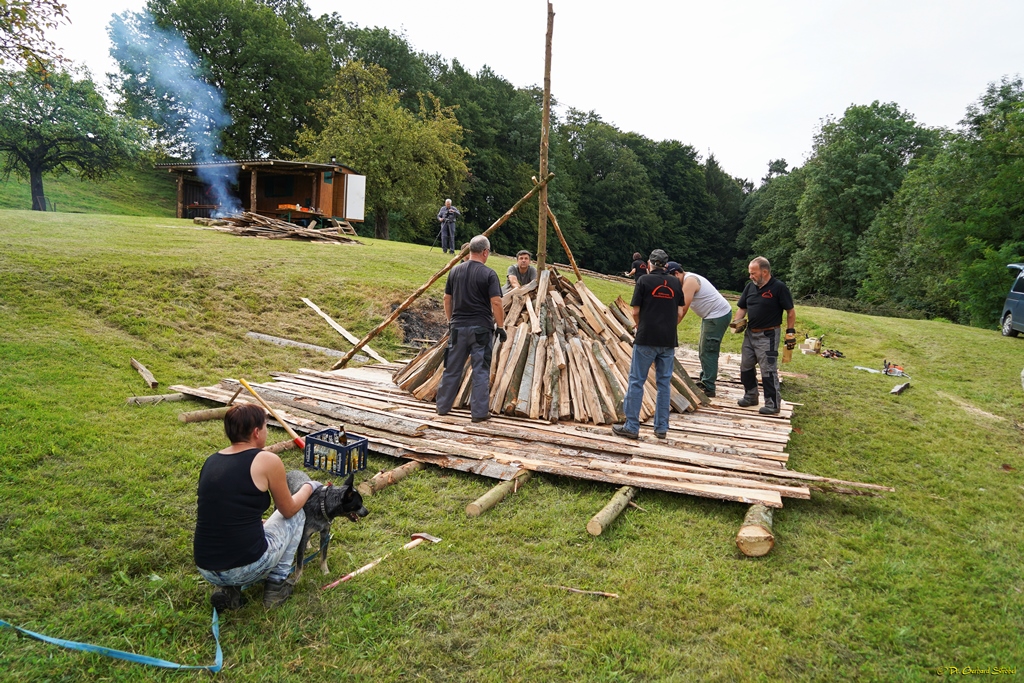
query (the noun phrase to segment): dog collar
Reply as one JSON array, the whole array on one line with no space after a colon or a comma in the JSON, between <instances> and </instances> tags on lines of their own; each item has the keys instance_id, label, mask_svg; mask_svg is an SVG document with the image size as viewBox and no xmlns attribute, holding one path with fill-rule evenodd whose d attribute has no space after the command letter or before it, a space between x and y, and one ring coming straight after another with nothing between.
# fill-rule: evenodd
<instances>
[{"instance_id":1,"label":"dog collar","mask_svg":"<svg viewBox=\"0 0 1024 683\"><path fill-rule=\"evenodd\" d=\"M320 504L321 512L324 518L325 519L329 519L326 509L326 496L322 495L320 499ZM333 484L327 484L324 488L331 488Z\"/></svg>"}]
</instances>

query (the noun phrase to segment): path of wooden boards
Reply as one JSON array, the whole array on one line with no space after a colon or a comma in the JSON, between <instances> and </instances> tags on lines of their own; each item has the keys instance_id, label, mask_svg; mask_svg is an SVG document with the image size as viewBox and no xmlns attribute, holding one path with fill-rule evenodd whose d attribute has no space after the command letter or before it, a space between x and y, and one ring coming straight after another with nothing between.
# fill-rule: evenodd
<instances>
[{"instance_id":1,"label":"path of wooden boards","mask_svg":"<svg viewBox=\"0 0 1024 683\"><path fill-rule=\"evenodd\" d=\"M306 433L342 423L354 434L368 437L371 451L504 480L510 479L522 469L549 474L772 507L782 507L783 497L809 499L813 490L863 495L893 490L886 486L833 479L787 469L787 449L793 405L784 402L779 416L760 416L755 408L741 408L735 405L743 390L735 381L721 381L711 405L691 413L671 414L667 440L656 439L650 426L642 425L639 442L616 437L607 426L496 416L485 422L472 424L468 411L455 409L445 417L436 416L433 403L423 403L394 385L392 377L401 364L380 364L329 372L305 369L295 373L272 373L274 381L252 385L297 432ZM173 386L173 390L212 402L228 403L240 385L236 380L226 379L211 387ZM235 401L253 401L243 393Z\"/></svg>"}]
</instances>

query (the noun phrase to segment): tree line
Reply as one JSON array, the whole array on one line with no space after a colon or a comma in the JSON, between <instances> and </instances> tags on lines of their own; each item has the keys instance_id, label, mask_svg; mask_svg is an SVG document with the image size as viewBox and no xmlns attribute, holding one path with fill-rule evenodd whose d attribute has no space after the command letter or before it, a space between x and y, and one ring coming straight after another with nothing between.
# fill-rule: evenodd
<instances>
[{"instance_id":1,"label":"tree line","mask_svg":"<svg viewBox=\"0 0 1024 683\"><path fill-rule=\"evenodd\" d=\"M686 269L702 273L721 288L741 288L749 258L762 253L798 296L828 296L977 325L994 325L1009 280L1004 266L1024 253L1021 192L1024 90L1019 77L991 84L954 130L928 128L893 102L850 106L841 116L825 119L813 138L810 158L799 168L774 159L759 184L729 175L715 159L678 140L654 140L603 121L598 113L571 109L551 120L550 169L556 174L548 200L580 264L609 274L627 268L633 252L663 248ZM130 157L129 140L155 154L187 159L195 153L195 121L204 119L191 98L165 89L137 47L147 42L172 53L170 34L183 40L196 58L187 62L193 76L220 91L230 123L209 131L227 158L275 156L324 162L333 156L367 176L368 221L361 230L378 237L429 244L437 234L436 210L449 196L465 215L464 236L485 229L531 187L538 166L541 112L538 87L516 87L487 66L473 74L457 61L417 51L404 34L346 23L337 13L314 16L302 0L148 0L145 12L126 12L110 22L111 52L119 66L108 82L118 97L116 111L96 113L90 126L100 132L78 141L83 146L107 143L106 155ZM511 253L536 244L536 203L511 219L492 239L496 252ZM52 93L59 78L95 110L103 109L90 78L43 71L44 90ZM11 103L32 84L32 69L0 78L0 97ZM2 141L25 139L25 128L0 130L5 172L25 171L27 164ZM549 236L549 258L565 261L560 245ZM72 168L74 159L49 166L46 171ZM47 117L45 113L23 119L29 128ZM80 167L93 175L103 169L95 164Z\"/></svg>"}]
</instances>

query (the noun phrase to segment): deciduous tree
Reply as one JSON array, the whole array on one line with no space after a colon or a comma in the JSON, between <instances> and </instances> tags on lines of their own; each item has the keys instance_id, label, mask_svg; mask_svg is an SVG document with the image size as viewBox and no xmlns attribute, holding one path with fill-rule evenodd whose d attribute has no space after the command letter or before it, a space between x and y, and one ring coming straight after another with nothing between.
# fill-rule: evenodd
<instances>
[{"instance_id":1,"label":"deciduous tree","mask_svg":"<svg viewBox=\"0 0 1024 683\"><path fill-rule=\"evenodd\" d=\"M29 176L33 210L45 210L43 174L75 172L86 178L98 178L137 156L141 149L142 129L135 122L111 115L91 79L86 76L77 79L67 72L48 72L31 68L25 71L0 71L0 151L3 155L2 173L6 178L12 172Z\"/></svg>"},{"instance_id":2,"label":"deciduous tree","mask_svg":"<svg viewBox=\"0 0 1024 683\"><path fill-rule=\"evenodd\" d=\"M304 128L299 134L298 145L309 160L322 161L335 156L367 176L366 199L374 214L375 237L390 240L390 213L395 212L414 217L412 233L397 236L409 241L436 231L435 215L440 197L457 198L466 177L465 149L460 145L461 129L451 110L441 106L435 97L426 97L417 114L401 107L399 94L388 86L388 73L378 66L355 61L345 66L338 74L325 99L317 103L318 118L315 125Z\"/></svg>"},{"instance_id":3,"label":"deciduous tree","mask_svg":"<svg viewBox=\"0 0 1024 683\"><path fill-rule=\"evenodd\" d=\"M39 68L46 62L60 61L59 52L54 44L45 37L45 32L68 20L67 7L58 0L0 0L0 66L9 60L21 64Z\"/></svg>"}]
</instances>

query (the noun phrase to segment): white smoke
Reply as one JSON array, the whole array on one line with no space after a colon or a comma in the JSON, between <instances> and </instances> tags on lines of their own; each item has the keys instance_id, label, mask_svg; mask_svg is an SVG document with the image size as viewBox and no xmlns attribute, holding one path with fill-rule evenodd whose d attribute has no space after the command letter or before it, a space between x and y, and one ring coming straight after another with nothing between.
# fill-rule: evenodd
<instances>
[{"instance_id":1,"label":"white smoke","mask_svg":"<svg viewBox=\"0 0 1024 683\"><path fill-rule=\"evenodd\" d=\"M218 152L221 131L232 122L225 108L222 93L203 79L204 67L179 34L158 27L148 12L126 12L115 16L107 27L112 43L110 53L120 66L127 85L146 93L153 104L151 116L176 140L181 151L191 154L201 180L211 188L214 201L220 208L215 215L225 215L241 211L241 204L231 191L231 185L237 183L237 171L227 172L222 168L207 168L200 164L228 160Z\"/></svg>"}]
</instances>

